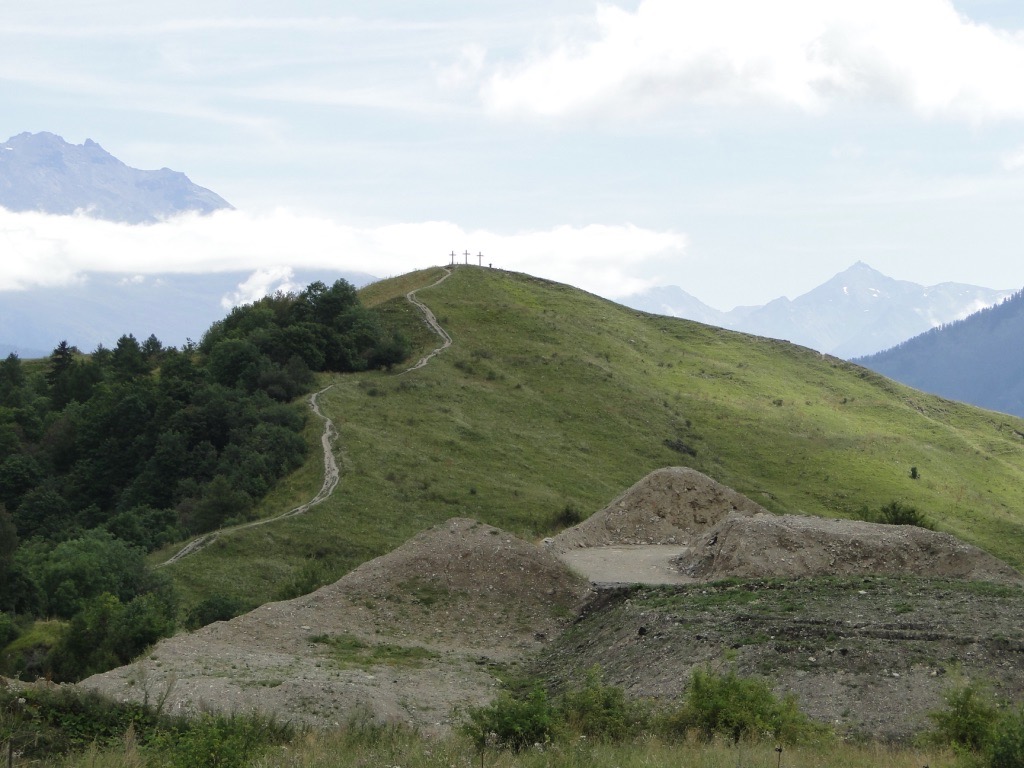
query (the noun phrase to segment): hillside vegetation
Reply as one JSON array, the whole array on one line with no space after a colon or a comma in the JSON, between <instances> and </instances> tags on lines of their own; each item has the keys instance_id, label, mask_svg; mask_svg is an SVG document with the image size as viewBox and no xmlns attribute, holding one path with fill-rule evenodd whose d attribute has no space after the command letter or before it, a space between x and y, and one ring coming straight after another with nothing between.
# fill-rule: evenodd
<instances>
[{"instance_id":1,"label":"hillside vegetation","mask_svg":"<svg viewBox=\"0 0 1024 768\"><path fill-rule=\"evenodd\" d=\"M1019 566L1024 565L1024 421L919 393L850 363L794 345L630 310L564 285L497 270L461 266L444 282L428 289L444 272L434 268L363 288L360 299L400 325L423 353L439 345L404 296L414 288L454 339L453 346L419 370L405 374L367 371L323 380L322 408L338 427L342 481L335 496L304 516L219 538L215 545L168 569L191 600L233 595L251 603L294 596L337 578L361 562L394 548L420 530L457 515L477 519L530 538L543 537L597 510L652 469L670 465L689 465L778 512L861 518L896 499L918 508L943 529ZM265 515L315 492L323 463L313 458L262 505Z\"/></svg>"}]
</instances>

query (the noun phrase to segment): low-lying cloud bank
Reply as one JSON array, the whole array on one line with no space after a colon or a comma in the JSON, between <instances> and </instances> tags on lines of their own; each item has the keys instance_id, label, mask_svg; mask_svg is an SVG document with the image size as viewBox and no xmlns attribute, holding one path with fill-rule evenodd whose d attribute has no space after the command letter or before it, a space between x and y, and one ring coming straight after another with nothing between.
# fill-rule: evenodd
<instances>
[{"instance_id":1,"label":"low-lying cloud bank","mask_svg":"<svg viewBox=\"0 0 1024 768\"><path fill-rule=\"evenodd\" d=\"M139 275L178 273L183 274L250 271L283 278L289 269L322 269L364 272L383 278L451 261L453 250L459 262L479 263L509 270L520 271L570 284L612 299L631 294L657 283L657 265L676 263L686 248L685 234L660 232L627 225L595 225L510 234L464 229L447 221L360 227L283 210L261 217L238 211L222 211L207 216L187 215L153 225L126 225L84 217L9 212L0 208L0 291L68 285L93 272ZM259 292L257 285L240 286L240 294L251 300ZM651 275L652 280L635 277L640 273ZM268 286L278 282L271 278L264 281Z\"/></svg>"}]
</instances>

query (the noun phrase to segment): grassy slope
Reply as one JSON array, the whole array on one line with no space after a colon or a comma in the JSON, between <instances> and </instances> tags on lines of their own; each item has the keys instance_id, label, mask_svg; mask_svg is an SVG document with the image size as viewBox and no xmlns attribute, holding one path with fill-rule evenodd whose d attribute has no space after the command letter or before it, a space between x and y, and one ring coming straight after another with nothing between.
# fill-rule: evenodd
<instances>
[{"instance_id":1,"label":"grassy slope","mask_svg":"<svg viewBox=\"0 0 1024 768\"><path fill-rule=\"evenodd\" d=\"M553 517L568 505L591 514L654 468L686 463L778 512L849 516L899 498L928 513L944 529L985 548L1019 567L1024 563L1024 421L919 393L855 366L801 347L630 310L569 287L513 273L462 266L442 285L418 293L453 337L454 345L423 369L406 375L377 372L341 377L322 401L340 430L343 478L335 497L305 516L224 537L213 547L171 569L194 598L217 592L239 593L255 601L267 600L301 567L323 579L338 576L365 559L387 551L425 527L455 515L470 516L533 538L550 532ZM425 350L437 346L403 298L407 290L433 283L443 272L428 270L372 285L361 292L367 304L379 306ZM695 457L666 448L665 440L677 440L696 451ZM304 471L312 479L321 465L315 457ZM910 480L910 466L917 466L921 479ZM314 478L306 492L311 497L320 483Z\"/></svg>"}]
</instances>

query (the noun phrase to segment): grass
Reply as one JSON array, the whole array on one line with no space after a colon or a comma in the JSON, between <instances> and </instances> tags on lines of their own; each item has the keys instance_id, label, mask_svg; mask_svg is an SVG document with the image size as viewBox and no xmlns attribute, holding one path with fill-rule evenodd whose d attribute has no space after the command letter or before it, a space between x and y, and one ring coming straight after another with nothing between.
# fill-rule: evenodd
<instances>
[{"instance_id":1,"label":"grass","mask_svg":"<svg viewBox=\"0 0 1024 768\"><path fill-rule=\"evenodd\" d=\"M489 750L480 755L464 737L429 739L401 729L370 725L350 726L329 732L305 734L279 747L272 747L246 764L256 768L338 768L350 766L400 766L404 768L471 768L482 765L488 768L649 768L653 766L685 766L689 768L819 768L825 765L835 768L919 768L924 764L936 768L951 768L958 764L952 754L938 749L924 750L873 745L841 744L829 747L791 747L776 753L774 742L745 743L735 746L722 743L698 744L672 744L653 739L614 745L590 744L586 740L518 753ZM88 766L92 768L137 768L142 765L169 764L152 758L129 741L121 748L92 748L63 760L35 763L46 766Z\"/></svg>"},{"instance_id":2,"label":"grass","mask_svg":"<svg viewBox=\"0 0 1024 768\"><path fill-rule=\"evenodd\" d=\"M408 667L419 667L425 661L438 658L440 654L420 646L403 646L385 643L373 644L365 642L349 634L339 635L318 635L310 637L311 643L326 645L331 661L341 668L369 668L375 666Z\"/></svg>"},{"instance_id":3,"label":"grass","mask_svg":"<svg viewBox=\"0 0 1024 768\"><path fill-rule=\"evenodd\" d=\"M896 499L918 509L941 529L972 542L1020 568L1024 560L1024 420L925 395L846 362L801 347L631 310L563 285L499 270L460 267L442 285L419 291L455 343L423 369L407 374L372 372L340 377L320 401L339 429L343 479L334 497L304 516L236 533L170 570L192 600L220 591L262 602L275 594L275 585L316 559L326 581L400 544L416 532L454 516L473 517L528 538L550 535L567 506L590 515L655 468L686 463L776 512L856 518ZM408 289L432 284L442 273L434 268L364 288L364 300L382 309L425 352L438 344L403 298ZM313 495L319 487L322 462L316 453L262 510L265 515ZM319 429L310 426L311 446L318 444Z\"/></svg>"}]
</instances>

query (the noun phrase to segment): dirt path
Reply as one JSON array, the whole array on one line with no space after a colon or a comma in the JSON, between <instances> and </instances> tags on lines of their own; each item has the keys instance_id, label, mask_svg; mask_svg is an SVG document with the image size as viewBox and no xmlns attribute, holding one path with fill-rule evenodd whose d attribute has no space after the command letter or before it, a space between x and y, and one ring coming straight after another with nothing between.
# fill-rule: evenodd
<instances>
[{"instance_id":1,"label":"dirt path","mask_svg":"<svg viewBox=\"0 0 1024 768\"><path fill-rule=\"evenodd\" d=\"M442 340L442 345L423 357L412 367L404 371L400 375L422 368L436 355L451 346L452 340L450 336L439 323L431 310L414 295L421 289L417 289L407 293L405 298L423 313L426 323ZM437 286L449 277L453 272L442 266L445 273L440 279L430 285L424 287L429 288Z\"/></svg>"},{"instance_id":2,"label":"dirt path","mask_svg":"<svg viewBox=\"0 0 1024 768\"><path fill-rule=\"evenodd\" d=\"M332 384L310 396L309 403L312 410L324 422L324 430L321 438L324 460L324 479L320 490L313 499L305 503L276 516L262 519L205 534L191 541L166 561L155 567L161 567L173 564L186 557L204 549L225 534L271 523L284 518L300 515L329 498L340 481L340 472L333 449L338 436L337 430L331 419L324 415L319 406L318 397L336 385Z\"/></svg>"},{"instance_id":3,"label":"dirt path","mask_svg":"<svg viewBox=\"0 0 1024 768\"><path fill-rule=\"evenodd\" d=\"M191 541L167 560L155 567L170 565L209 546L222 535L274 522L286 518L300 515L329 498L340 481L340 472L333 449L339 435L334 423L319 409L318 397L336 385L332 384L309 397L309 403L312 410L324 422L324 430L321 438L324 460L324 479L321 489L313 499L282 514L219 530L203 535ZM399 375L422 368L435 356L452 345L452 339L439 323L431 310L415 296L419 288L406 294L406 299L423 313L426 323L442 340L443 344L419 360L416 364ZM452 274L451 270L441 267L446 274L427 287L437 286Z\"/></svg>"},{"instance_id":4,"label":"dirt path","mask_svg":"<svg viewBox=\"0 0 1024 768\"><path fill-rule=\"evenodd\" d=\"M695 579L682 573L671 562L688 551L688 547L673 545L638 545L634 546L603 546L579 548L559 554L559 559L590 582L600 586L643 584L647 585L692 583Z\"/></svg>"}]
</instances>

